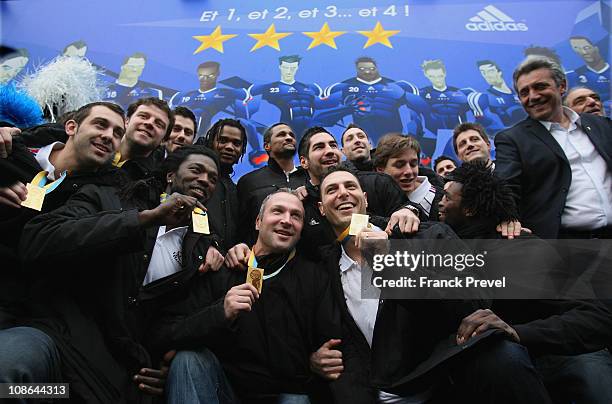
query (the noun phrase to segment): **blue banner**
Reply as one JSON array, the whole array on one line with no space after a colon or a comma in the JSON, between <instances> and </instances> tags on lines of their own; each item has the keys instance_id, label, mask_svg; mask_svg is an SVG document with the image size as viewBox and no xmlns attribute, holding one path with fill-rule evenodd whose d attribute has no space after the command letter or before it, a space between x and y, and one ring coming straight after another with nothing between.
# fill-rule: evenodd
<instances>
[{"instance_id":1,"label":"blue banner","mask_svg":"<svg viewBox=\"0 0 612 404\"><path fill-rule=\"evenodd\" d=\"M3 44L22 50L12 59L0 59L0 81L19 81L22 74L61 54L87 58L103 70L107 87L105 97L125 106L142 95L164 98L174 107L180 105L193 109L200 121L200 134L222 116L242 119L249 131L248 155L236 169L236 178L265 161L261 134L267 126L278 121L287 121L298 135L312 124L327 127L337 138L351 121L365 128L374 143L387 132L400 132L417 136L423 148L422 163L428 164L439 154L453 154L448 141L456 124L471 119L484 124L490 136L525 117L512 86L512 71L526 54L533 53L557 57L567 72L569 86L584 85L598 91L609 106L610 100L609 40L611 1L523 1L501 2L463 1L367 1L359 0L295 2L263 1L122 1L32 0L0 2Z\"/></svg>"}]
</instances>

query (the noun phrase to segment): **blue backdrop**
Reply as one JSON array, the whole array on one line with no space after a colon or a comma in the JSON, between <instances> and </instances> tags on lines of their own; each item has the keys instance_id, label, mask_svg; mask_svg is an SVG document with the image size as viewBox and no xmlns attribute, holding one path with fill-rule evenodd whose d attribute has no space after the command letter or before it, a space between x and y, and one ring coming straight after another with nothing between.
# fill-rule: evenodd
<instances>
[{"instance_id":1,"label":"blue backdrop","mask_svg":"<svg viewBox=\"0 0 612 404\"><path fill-rule=\"evenodd\" d=\"M297 131L314 124L327 126L337 137L348 123L356 121L366 127L374 141L389 130L415 134L424 146L423 162L427 164L440 153L450 152L447 142L451 128L461 120L480 120L491 134L524 116L512 91L511 72L527 52L554 52L559 57L571 84L593 86L610 103L609 37L611 1L524 1L502 2L462 1L330 1L290 2L270 1L108 0L101 2L74 0L33 0L0 2L3 44L29 51L25 72L64 52L67 45L77 42L67 52L76 56L83 55L103 69L109 90L105 96L125 105L135 97L153 95L162 97L174 105L184 105L196 110L205 131L210 121L226 116L242 118L249 129L249 154L236 170L236 178L261 161L261 133L264 127L281 119L289 121ZM603 59L604 67L598 70L585 65L596 66Z\"/></svg>"}]
</instances>

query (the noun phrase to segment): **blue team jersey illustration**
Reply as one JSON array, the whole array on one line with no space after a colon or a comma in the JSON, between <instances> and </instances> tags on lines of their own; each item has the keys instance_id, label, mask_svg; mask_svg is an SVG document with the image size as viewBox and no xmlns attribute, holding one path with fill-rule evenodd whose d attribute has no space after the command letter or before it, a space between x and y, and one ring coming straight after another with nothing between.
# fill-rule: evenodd
<instances>
[{"instance_id":1,"label":"blue team jersey illustration","mask_svg":"<svg viewBox=\"0 0 612 404\"><path fill-rule=\"evenodd\" d=\"M249 98L249 113L257 112L258 104L253 102L255 97L261 96L261 99L277 107L280 112L279 122L287 122L298 136L308 127L318 125L318 122L314 119L315 111L323 106L321 99L322 89L316 84L306 84L296 81L290 84L280 81L259 85L251 85L248 90Z\"/></svg>"},{"instance_id":2,"label":"blue team jersey illustration","mask_svg":"<svg viewBox=\"0 0 612 404\"><path fill-rule=\"evenodd\" d=\"M132 103L141 98L154 97L154 98L163 99L163 94L161 90L147 86L142 85L138 83L132 87L127 87L114 82L107 85L107 87L102 100L113 102L120 105L125 109Z\"/></svg>"},{"instance_id":3,"label":"blue team jersey illustration","mask_svg":"<svg viewBox=\"0 0 612 404\"><path fill-rule=\"evenodd\" d=\"M470 110L467 97L473 90L461 89L455 87L449 86L443 91L438 90L430 86L420 89L420 94L430 108L425 116L425 126L432 134L436 134L439 129L452 129L458 124L466 121L466 113Z\"/></svg>"},{"instance_id":4,"label":"blue team jersey illustration","mask_svg":"<svg viewBox=\"0 0 612 404\"><path fill-rule=\"evenodd\" d=\"M570 86L570 87L579 86L587 87L596 92L600 95L602 101L606 101L610 100L610 65L607 63L605 68L598 72L592 70L585 65L578 68L573 71L567 72L567 76Z\"/></svg>"},{"instance_id":5,"label":"blue team jersey illustration","mask_svg":"<svg viewBox=\"0 0 612 404\"><path fill-rule=\"evenodd\" d=\"M483 125L487 130L489 135L493 135L495 132L511 126L524 119L526 115L518 97L513 91L506 93L489 86L486 93L475 92L469 93L467 97L469 105L477 121Z\"/></svg>"},{"instance_id":6,"label":"blue team jersey illustration","mask_svg":"<svg viewBox=\"0 0 612 404\"><path fill-rule=\"evenodd\" d=\"M183 106L188 108L193 111L199 121L198 125L200 133L205 132L210 126L216 115L223 112L237 118L247 118L245 104L247 97L247 93L245 89L239 88L235 89L222 87L216 87L206 91L196 90L185 92L178 92L172 96L169 103L172 109L178 106Z\"/></svg>"},{"instance_id":7,"label":"blue team jersey illustration","mask_svg":"<svg viewBox=\"0 0 612 404\"><path fill-rule=\"evenodd\" d=\"M383 77L371 82L367 82L355 77L330 86L325 90L325 94L328 98L348 107L340 115L344 116L351 114L354 122L365 130L375 145L382 135L392 132L405 132L415 134L420 131L420 114L426 111L427 107L418 95L418 88L406 81L399 82ZM406 122L406 128L404 128L399 108L405 105L411 110L409 114L410 122Z\"/></svg>"}]
</instances>

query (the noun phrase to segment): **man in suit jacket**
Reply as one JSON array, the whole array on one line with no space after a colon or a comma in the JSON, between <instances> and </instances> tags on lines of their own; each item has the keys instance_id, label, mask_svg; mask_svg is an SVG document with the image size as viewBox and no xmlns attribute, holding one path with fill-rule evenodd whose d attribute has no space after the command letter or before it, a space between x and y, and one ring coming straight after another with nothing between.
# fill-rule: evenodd
<instances>
[{"instance_id":1,"label":"man in suit jacket","mask_svg":"<svg viewBox=\"0 0 612 404\"><path fill-rule=\"evenodd\" d=\"M562 97L566 90L566 79L561 67L551 59L531 56L521 63L514 73L514 85L523 106L529 117L511 128L501 132L495 137L496 153L496 173L509 181L515 193L522 223L540 237L545 238L567 237L576 238L609 237L612 233L612 177L609 172L612 167L612 125L610 119L586 114L578 114L562 105Z\"/></svg>"}]
</instances>

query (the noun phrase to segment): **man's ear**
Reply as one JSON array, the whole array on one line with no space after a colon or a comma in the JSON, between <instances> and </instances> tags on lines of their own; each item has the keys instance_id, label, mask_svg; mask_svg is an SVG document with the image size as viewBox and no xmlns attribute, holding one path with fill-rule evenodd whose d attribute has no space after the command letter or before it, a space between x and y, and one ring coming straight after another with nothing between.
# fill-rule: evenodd
<instances>
[{"instance_id":1,"label":"man's ear","mask_svg":"<svg viewBox=\"0 0 612 404\"><path fill-rule=\"evenodd\" d=\"M320 212L322 216L325 216L325 213L323 209L323 205L322 202L318 202L318 207Z\"/></svg>"},{"instance_id":2,"label":"man's ear","mask_svg":"<svg viewBox=\"0 0 612 404\"><path fill-rule=\"evenodd\" d=\"M260 216L258 215L256 219L255 226L255 228L258 232L260 229L260 225L261 219L260 221Z\"/></svg>"},{"instance_id":3,"label":"man's ear","mask_svg":"<svg viewBox=\"0 0 612 404\"><path fill-rule=\"evenodd\" d=\"M304 156L300 156L300 163L302 167L306 170L309 168L308 159Z\"/></svg>"},{"instance_id":4,"label":"man's ear","mask_svg":"<svg viewBox=\"0 0 612 404\"><path fill-rule=\"evenodd\" d=\"M561 96L565 96L567 91L567 80L564 79L560 85L559 87L560 87Z\"/></svg>"},{"instance_id":5,"label":"man's ear","mask_svg":"<svg viewBox=\"0 0 612 404\"><path fill-rule=\"evenodd\" d=\"M175 173L173 172L168 172L166 176L167 183L170 184L174 181L175 175Z\"/></svg>"},{"instance_id":6,"label":"man's ear","mask_svg":"<svg viewBox=\"0 0 612 404\"><path fill-rule=\"evenodd\" d=\"M268 152L270 151L270 147L269 143L264 143L264 150Z\"/></svg>"},{"instance_id":7,"label":"man's ear","mask_svg":"<svg viewBox=\"0 0 612 404\"><path fill-rule=\"evenodd\" d=\"M375 168L376 172L380 173L384 173L384 168L382 167L377 167Z\"/></svg>"},{"instance_id":8,"label":"man's ear","mask_svg":"<svg viewBox=\"0 0 612 404\"><path fill-rule=\"evenodd\" d=\"M72 119L70 120L68 120L65 124L65 131L69 137L75 135L77 131L78 127L78 125L76 121Z\"/></svg>"}]
</instances>

